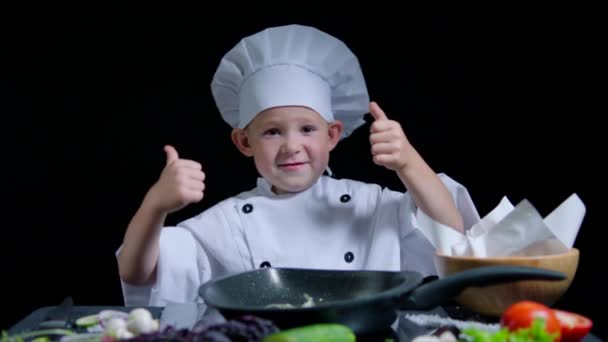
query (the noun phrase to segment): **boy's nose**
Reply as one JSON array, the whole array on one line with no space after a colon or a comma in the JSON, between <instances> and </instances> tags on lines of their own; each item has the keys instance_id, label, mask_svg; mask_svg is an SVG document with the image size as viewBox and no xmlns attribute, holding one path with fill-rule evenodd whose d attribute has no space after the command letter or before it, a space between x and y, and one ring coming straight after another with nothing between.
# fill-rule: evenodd
<instances>
[{"instance_id":1,"label":"boy's nose","mask_svg":"<svg viewBox=\"0 0 608 342\"><path fill-rule=\"evenodd\" d=\"M291 137L287 136L282 146L282 151L285 153L295 153L299 152L301 145L298 139L294 137Z\"/></svg>"}]
</instances>

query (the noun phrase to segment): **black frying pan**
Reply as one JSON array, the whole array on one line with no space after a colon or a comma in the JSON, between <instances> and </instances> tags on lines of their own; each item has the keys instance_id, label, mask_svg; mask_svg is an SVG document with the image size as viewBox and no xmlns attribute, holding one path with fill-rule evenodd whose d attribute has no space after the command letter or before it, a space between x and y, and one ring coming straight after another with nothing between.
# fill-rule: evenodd
<instances>
[{"instance_id":1,"label":"black frying pan","mask_svg":"<svg viewBox=\"0 0 608 342\"><path fill-rule=\"evenodd\" d=\"M483 286L520 280L562 280L567 277L562 273L538 268L512 266L489 266L465 271L423 284L423 278L419 273L410 271L395 272L381 271L347 271L277 268L262 268L216 279L203 284L199 289L199 294L208 306L216 309L227 319L247 314L251 314L272 320L280 329L322 322L331 322L345 324L358 334L364 334L387 329L397 319L398 310L428 310L443 304L457 295L467 286ZM315 304L311 307L302 307L311 297Z\"/></svg>"}]
</instances>

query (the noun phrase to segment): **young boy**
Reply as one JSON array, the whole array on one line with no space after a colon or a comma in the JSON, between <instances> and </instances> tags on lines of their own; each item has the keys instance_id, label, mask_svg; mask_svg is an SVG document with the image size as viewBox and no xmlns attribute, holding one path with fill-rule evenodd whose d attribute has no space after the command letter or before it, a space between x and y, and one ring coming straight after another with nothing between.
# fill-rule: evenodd
<instances>
[{"instance_id":1,"label":"young boy","mask_svg":"<svg viewBox=\"0 0 608 342\"><path fill-rule=\"evenodd\" d=\"M289 25L264 30L242 40L223 57L212 82L212 91L222 117L233 127L232 141L245 156L252 157L261 176L255 188L223 201L174 227L163 227L165 218L170 213L203 199L205 175L199 162L181 159L174 147L166 146L167 163L158 181L151 187L128 227L122 245L117 254L125 304L163 306L170 302L198 301L198 286L212 278L263 267L343 269L414 270L426 276L435 274L433 256L435 249L417 225L417 210L459 233L480 219L465 188L448 177L435 174L411 145L397 121L391 121L376 103L370 102L358 60L342 42L314 28L297 25ZM407 189L406 193L384 189L377 185L322 175L327 170L330 151L343 139L364 123L363 116L369 111L374 119L370 133L371 155L375 163L395 171Z\"/></svg>"}]
</instances>

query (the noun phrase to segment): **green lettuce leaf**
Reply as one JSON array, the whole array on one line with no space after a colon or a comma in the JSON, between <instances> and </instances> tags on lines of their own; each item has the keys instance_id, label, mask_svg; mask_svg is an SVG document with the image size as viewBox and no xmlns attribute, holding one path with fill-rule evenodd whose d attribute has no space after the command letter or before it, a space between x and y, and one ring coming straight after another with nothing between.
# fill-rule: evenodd
<instances>
[{"instance_id":1,"label":"green lettuce leaf","mask_svg":"<svg viewBox=\"0 0 608 342\"><path fill-rule=\"evenodd\" d=\"M529 328L521 328L514 331L510 331L505 327L495 332L490 332L473 328L463 329L460 337L461 341L474 342L553 342L558 337L559 333L550 334L545 328L545 321L539 318L535 320Z\"/></svg>"}]
</instances>

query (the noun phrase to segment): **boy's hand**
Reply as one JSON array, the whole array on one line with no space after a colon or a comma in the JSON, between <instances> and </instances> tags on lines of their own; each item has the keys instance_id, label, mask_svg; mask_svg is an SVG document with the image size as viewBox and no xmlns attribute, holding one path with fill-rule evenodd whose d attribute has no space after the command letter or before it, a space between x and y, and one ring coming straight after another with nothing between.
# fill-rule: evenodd
<instances>
[{"instance_id":1,"label":"boy's hand","mask_svg":"<svg viewBox=\"0 0 608 342\"><path fill-rule=\"evenodd\" d=\"M150 194L155 207L166 213L170 213L178 210L191 203L199 202L203 199L205 186L204 182L205 174L201 171L202 167L200 163L190 160L180 159L176 150L172 146L168 145L164 149L167 156L166 165L158 181L151 189Z\"/></svg>"},{"instance_id":2,"label":"boy's hand","mask_svg":"<svg viewBox=\"0 0 608 342\"><path fill-rule=\"evenodd\" d=\"M370 102L370 113L375 120L372 124L370 130L370 134L371 152L373 156L373 161L377 164L394 171L398 171L406 166L409 153L411 146L404 133L400 124L396 121L390 120L376 102Z\"/></svg>"}]
</instances>

